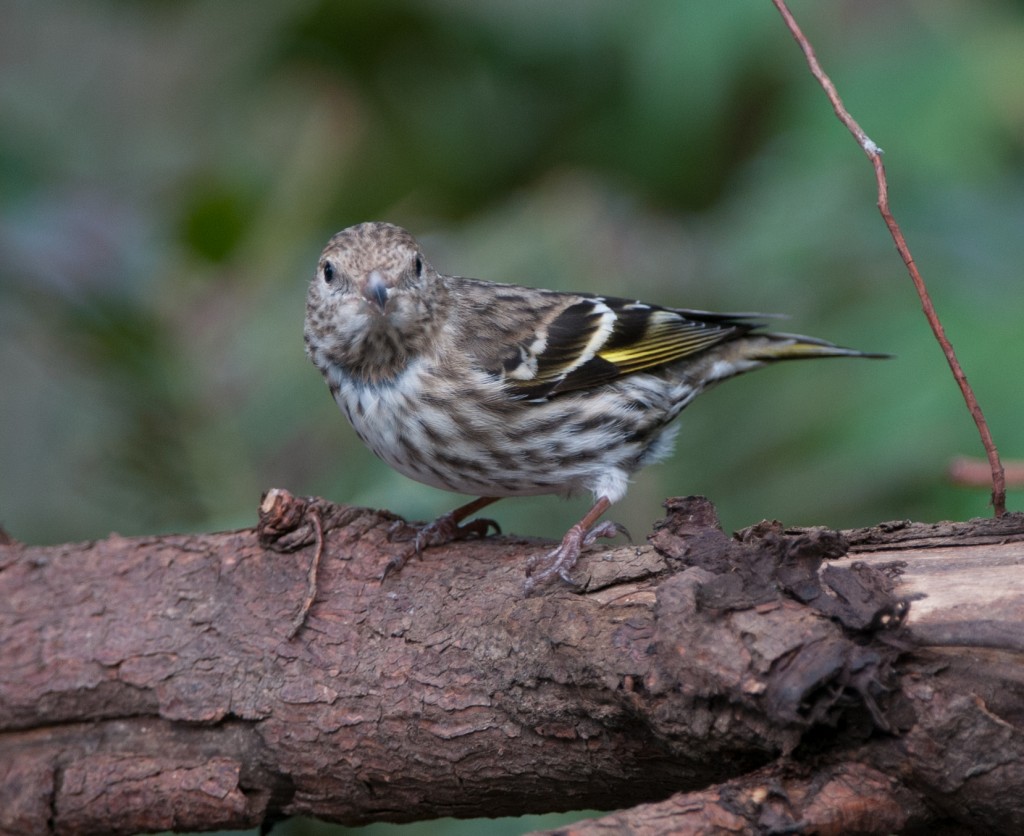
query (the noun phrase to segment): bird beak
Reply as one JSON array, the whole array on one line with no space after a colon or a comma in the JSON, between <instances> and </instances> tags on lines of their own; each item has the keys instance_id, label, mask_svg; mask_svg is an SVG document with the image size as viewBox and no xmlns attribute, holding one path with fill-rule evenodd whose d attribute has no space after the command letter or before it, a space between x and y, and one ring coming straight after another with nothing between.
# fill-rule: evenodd
<instances>
[{"instance_id":1,"label":"bird beak","mask_svg":"<svg viewBox=\"0 0 1024 836\"><path fill-rule=\"evenodd\" d=\"M366 282L363 287L362 294L365 299L376 306L383 312L388 298L388 288L378 270L372 270L369 275Z\"/></svg>"}]
</instances>

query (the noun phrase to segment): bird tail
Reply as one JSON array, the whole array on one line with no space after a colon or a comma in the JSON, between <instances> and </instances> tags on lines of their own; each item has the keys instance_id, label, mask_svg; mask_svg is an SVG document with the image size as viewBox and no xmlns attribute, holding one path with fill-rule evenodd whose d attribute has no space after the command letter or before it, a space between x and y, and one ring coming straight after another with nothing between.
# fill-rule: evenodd
<instances>
[{"instance_id":1,"label":"bird tail","mask_svg":"<svg viewBox=\"0 0 1024 836\"><path fill-rule=\"evenodd\" d=\"M718 345L695 358L688 370L692 378L699 379L705 389L727 379L779 361L835 357L885 358L891 355L865 352L840 346L827 341L801 335L752 331Z\"/></svg>"},{"instance_id":2,"label":"bird tail","mask_svg":"<svg viewBox=\"0 0 1024 836\"><path fill-rule=\"evenodd\" d=\"M884 353L866 352L837 345L827 341L802 335L767 332L765 333L754 333L738 340L740 350L746 359L757 362L773 362L794 359L805 359L831 357L856 357L874 359L886 359L892 356Z\"/></svg>"}]
</instances>

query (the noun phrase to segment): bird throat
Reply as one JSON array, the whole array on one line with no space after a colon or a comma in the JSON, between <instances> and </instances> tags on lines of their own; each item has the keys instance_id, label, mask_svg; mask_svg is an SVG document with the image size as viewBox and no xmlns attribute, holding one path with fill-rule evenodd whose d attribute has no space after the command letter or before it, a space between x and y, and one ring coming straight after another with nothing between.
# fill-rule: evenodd
<instances>
[{"instance_id":1,"label":"bird throat","mask_svg":"<svg viewBox=\"0 0 1024 836\"><path fill-rule=\"evenodd\" d=\"M367 330L358 344L344 348L330 359L347 370L350 376L364 383L379 384L390 382L400 376L406 369L410 361L410 356L404 339L398 331L385 322L380 322Z\"/></svg>"}]
</instances>

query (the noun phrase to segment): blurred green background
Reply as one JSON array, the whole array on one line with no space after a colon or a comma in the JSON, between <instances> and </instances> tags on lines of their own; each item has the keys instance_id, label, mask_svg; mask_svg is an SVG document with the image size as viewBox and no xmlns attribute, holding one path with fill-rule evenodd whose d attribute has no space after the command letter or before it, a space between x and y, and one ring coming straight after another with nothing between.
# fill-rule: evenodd
<instances>
[{"instance_id":1,"label":"blurred green background","mask_svg":"<svg viewBox=\"0 0 1024 836\"><path fill-rule=\"evenodd\" d=\"M0 34L0 523L16 538L35 543L253 525L260 492L272 486L429 519L462 500L401 478L361 447L302 351L303 296L321 248L333 231L362 220L390 220L413 230L441 271L502 281L632 296L677 306L788 313L784 328L895 356L895 360L789 364L726 384L686 410L676 457L645 472L612 515L642 540L666 495L701 493L714 499L729 529L774 517L790 524L862 525L893 518L962 518L988 514L988 490L954 487L944 475L952 456L982 454L977 435L877 210L871 166L837 120L770 2L718 3L504 0L374 0L224 3L6 0ZM1024 7L1008 0L798 0L794 10L855 117L886 152L892 204L1005 458L1024 457L1021 393L1024 364ZM505 501L493 510L506 531L559 538L589 502Z\"/></svg>"}]
</instances>

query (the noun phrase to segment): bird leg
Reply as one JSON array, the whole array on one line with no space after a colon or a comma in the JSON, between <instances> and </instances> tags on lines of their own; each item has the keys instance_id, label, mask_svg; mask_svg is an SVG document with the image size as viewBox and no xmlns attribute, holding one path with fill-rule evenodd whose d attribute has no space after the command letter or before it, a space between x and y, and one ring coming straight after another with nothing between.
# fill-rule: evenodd
<instances>
[{"instance_id":1,"label":"bird leg","mask_svg":"<svg viewBox=\"0 0 1024 836\"><path fill-rule=\"evenodd\" d=\"M598 538L615 536L620 533L630 536L625 528L618 523L607 521L597 524L598 519L612 504L606 497L600 497L584 518L569 529L559 546L545 555L537 555L530 559L527 565L527 579L524 585L525 594L529 594L538 586L544 583L556 574L572 586L578 586L568 573L575 565L583 549L592 545ZM541 564L547 565L534 575L534 570Z\"/></svg>"},{"instance_id":2,"label":"bird leg","mask_svg":"<svg viewBox=\"0 0 1024 836\"><path fill-rule=\"evenodd\" d=\"M501 497L480 497L438 517L432 522L419 528L411 539L413 543L412 548L390 560L382 575L381 580L401 569L412 555L421 556L424 549L433 546L444 545L454 541L468 539L475 536L481 538L486 537L492 528L497 535L501 533L500 527L495 520L483 518L475 519L464 525L459 525L463 520L485 507L497 501Z\"/></svg>"}]
</instances>

